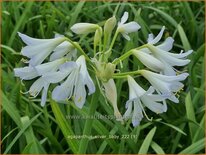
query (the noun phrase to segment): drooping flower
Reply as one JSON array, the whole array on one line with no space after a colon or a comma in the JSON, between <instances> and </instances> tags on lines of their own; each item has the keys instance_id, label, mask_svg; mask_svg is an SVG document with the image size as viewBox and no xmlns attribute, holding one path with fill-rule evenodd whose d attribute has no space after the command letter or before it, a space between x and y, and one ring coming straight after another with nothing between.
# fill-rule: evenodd
<instances>
[{"instance_id":1,"label":"drooping flower","mask_svg":"<svg viewBox=\"0 0 206 155\"><path fill-rule=\"evenodd\" d=\"M167 108L167 106L165 100L168 97L157 94L153 94L155 90L151 87L146 91L136 83L136 82L131 76L127 76L129 87L129 99L126 103L126 109L127 109L123 117L126 119L133 117L132 118L132 122L133 126L138 126L143 117L143 112L146 114L144 110L144 107L146 107L152 111L158 114L161 113L166 112ZM162 104L158 102L163 102L163 104Z\"/></svg>"},{"instance_id":2,"label":"drooping flower","mask_svg":"<svg viewBox=\"0 0 206 155\"><path fill-rule=\"evenodd\" d=\"M86 98L86 89L85 87L86 85L89 91L88 93L89 95L95 92L95 87L93 82L87 71L85 59L83 55L76 60L76 62L69 62L62 65L59 72L53 73L49 74L51 75L46 75L48 81L50 81L52 83L56 83L62 80L67 77L67 79L60 85L55 87L52 93L52 98L57 101L65 101L66 99L70 99L73 95L74 99L74 101L77 107L82 108L85 102ZM56 77L53 76L56 75Z\"/></svg>"},{"instance_id":3,"label":"drooping flower","mask_svg":"<svg viewBox=\"0 0 206 155\"><path fill-rule=\"evenodd\" d=\"M122 116L117 106L117 92L115 83L113 79L108 80L107 82L103 82L104 89L105 95L108 100L112 105L114 110L114 115L118 121L122 121Z\"/></svg>"},{"instance_id":4,"label":"drooping flower","mask_svg":"<svg viewBox=\"0 0 206 155\"><path fill-rule=\"evenodd\" d=\"M179 102L178 98L175 97L175 93L176 93L182 89L184 85L179 81L181 81L185 80L189 74L188 73L184 73L177 75L173 76L169 76L160 74L154 73L150 71L144 70L139 70L140 74L146 78L152 85L156 90L157 91L164 95L167 95L169 100L173 101L173 102L177 103Z\"/></svg>"},{"instance_id":5,"label":"drooping flower","mask_svg":"<svg viewBox=\"0 0 206 155\"><path fill-rule=\"evenodd\" d=\"M147 67L152 70L158 72L162 72L160 71L164 70L164 64L159 60L150 54L143 51L134 49L133 52L134 55Z\"/></svg>"},{"instance_id":6,"label":"drooping flower","mask_svg":"<svg viewBox=\"0 0 206 155\"><path fill-rule=\"evenodd\" d=\"M100 27L96 24L86 23L77 23L75 24L70 28L74 33L79 34L84 34L88 33L93 32Z\"/></svg>"},{"instance_id":7,"label":"drooping flower","mask_svg":"<svg viewBox=\"0 0 206 155\"><path fill-rule=\"evenodd\" d=\"M142 48L140 53L139 50L134 51L135 56L137 56L143 64L153 71L157 71L162 73L166 75L176 75L175 68L174 70L173 66L183 66L189 63L191 61L185 58L193 52L192 50L187 51L184 54L182 50L181 53L177 54L169 52L172 49L174 40L172 37L168 37L162 44L155 46L153 45L159 42L163 35L163 33L165 29L164 25L158 35L154 38L154 36L153 34L149 34L147 48ZM140 54L144 52L143 56L140 55ZM159 68L156 67L158 64ZM148 60L151 59L152 59L152 61ZM146 58L147 56L148 58L147 60ZM156 64L153 66L151 65ZM143 59L142 57L143 57L145 58Z\"/></svg>"},{"instance_id":8,"label":"drooping flower","mask_svg":"<svg viewBox=\"0 0 206 155\"><path fill-rule=\"evenodd\" d=\"M41 106L44 106L46 102L47 94L48 89L51 82L48 81L47 78L46 78L42 76L49 74L47 73L55 72L57 71L61 64L63 64L66 60L65 58L61 58L54 61L42 64L35 66L36 67L31 66L20 68L15 68L14 70L15 76L20 77L22 81L23 80L29 80L33 79L37 77L39 77L32 85L29 90L28 93L34 98L40 93L42 89L43 89L41 101Z\"/></svg>"},{"instance_id":9,"label":"drooping flower","mask_svg":"<svg viewBox=\"0 0 206 155\"><path fill-rule=\"evenodd\" d=\"M52 39L40 39L32 38L24 34L18 33L21 38L27 46L23 47L21 51L21 54L30 58L29 63L30 66L35 66L41 64L52 52L58 45L65 41L65 37L60 37Z\"/></svg>"},{"instance_id":10,"label":"drooping flower","mask_svg":"<svg viewBox=\"0 0 206 155\"><path fill-rule=\"evenodd\" d=\"M125 39L130 40L130 37L128 35L129 33L134 32L140 29L141 28L139 24L138 23L133 21L134 22L130 22L125 24L126 20L127 21L129 14L128 16L128 12L124 12L123 16L122 16L121 20L118 24L118 26L117 31L121 33Z\"/></svg>"}]
</instances>

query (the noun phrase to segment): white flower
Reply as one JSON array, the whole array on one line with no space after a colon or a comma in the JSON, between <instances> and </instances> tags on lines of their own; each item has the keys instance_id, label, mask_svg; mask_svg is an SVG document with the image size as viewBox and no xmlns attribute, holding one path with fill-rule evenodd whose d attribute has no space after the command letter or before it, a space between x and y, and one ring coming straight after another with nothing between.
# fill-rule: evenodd
<instances>
[{"instance_id":1,"label":"white flower","mask_svg":"<svg viewBox=\"0 0 206 155\"><path fill-rule=\"evenodd\" d=\"M154 73L150 71L144 70L139 70L140 74L146 78L158 92L160 92L164 95L170 96L168 98L168 99L176 103L180 102L179 101L175 96L176 95L172 93L175 93L182 89L184 85L180 82L178 81L182 81L186 79L189 74L188 73L184 73L174 76L170 76Z\"/></svg>"},{"instance_id":2,"label":"white flower","mask_svg":"<svg viewBox=\"0 0 206 155\"><path fill-rule=\"evenodd\" d=\"M121 33L125 39L130 40L130 37L128 35L129 33L134 32L140 29L141 28L139 24L133 21L134 22L130 22L125 24L126 20L127 22L128 16L128 12L124 12L123 16L122 16L121 20L118 24L118 26L117 31Z\"/></svg>"},{"instance_id":3,"label":"white flower","mask_svg":"<svg viewBox=\"0 0 206 155\"><path fill-rule=\"evenodd\" d=\"M52 72L56 71L61 64L63 64L66 60L66 58L60 58L62 59L58 59L54 61L50 62L35 66L35 67L30 66L19 68L14 68L14 72L16 77L20 77L23 80L30 80L39 76L44 75L42 74L47 74L48 72Z\"/></svg>"},{"instance_id":4,"label":"white flower","mask_svg":"<svg viewBox=\"0 0 206 155\"><path fill-rule=\"evenodd\" d=\"M55 48L60 44L65 41L65 37L60 37L52 39L38 39L32 38L26 35L19 33L18 33L21 38L27 45L28 46L23 47L21 51L21 54L30 58L29 63L29 65L34 66L41 64L45 59L46 57L50 55Z\"/></svg>"},{"instance_id":5,"label":"white flower","mask_svg":"<svg viewBox=\"0 0 206 155\"><path fill-rule=\"evenodd\" d=\"M52 98L57 101L64 101L68 98L74 97L74 101L77 107L82 108L85 102L86 98L86 89L85 87L86 85L89 91L88 93L89 95L95 92L95 87L93 82L91 78L88 73L86 66L85 58L84 56L80 56L76 61L76 63L64 63L60 69L59 73L51 73L48 77L48 75L46 75L48 81L55 83L60 81L67 77L67 79L60 85L55 88L52 93ZM55 74L58 76L54 77ZM53 80L52 78L53 75ZM61 75L60 73L61 71Z\"/></svg>"},{"instance_id":6,"label":"white flower","mask_svg":"<svg viewBox=\"0 0 206 155\"><path fill-rule=\"evenodd\" d=\"M159 60L150 54L143 51L134 49L133 52L134 55L147 67L152 70L157 72L161 72L164 68L164 64Z\"/></svg>"},{"instance_id":7,"label":"white flower","mask_svg":"<svg viewBox=\"0 0 206 155\"><path fill-rule=\"evenodd\" d=\"M122 121L122 117L118 109L117 104L117 92L115 83L113 79L108 80L107 82L103 82L104 89L106 97L111 104L112 104L114 111L114 115L118 121Z\"/></svg>"},{"instance_id":8,"label":"white flower","mask_svg":"<svg viewBox=\"0 0 206 155\"><path fill-rule=\"evenodd\" d=\"M131 76L127 76L128 80L129 88L129 99L126 104L127 111L125 113L123 117L126 119L132 117L132 122L133 126L138 126L143 117L143 112L146 114L144 110L144 106L145 106L152 111L158 114L161 113L166 112L167 108L166 102L165 101L166 97L161 95L154 95L154 89L151 87L146 91L138 85L135 81ZM163 102L163 104L159 103L157 102Z\"/></svg>"},{"instance_id":9,"label":"white flower","mask_svg":"<svg viewBox=\"0 0 206 155\"><path fill-rule=\"evenodd\" d=\"M155 58L152 59L160 60L164 67L162 70L162 73L166 75L176 75L176 73L174 70L173 66L183 66L189 63L191 61L187 59L184 59L194 51L190 50L184 53L183 52L182 50L180 54L177 54L169 52L172 48L173 46L174 40L172 37L168 37L163 43L157 46L154 46L154 44L158 43L162 37L165 29L164 25L158 35L154 38L154 36L153 34L149 34L148 41L148 49L145 48L140 50L145 53L146 53L147 56L150 55ZM158 71L156 70L145 64L146 63L145 59L144 62L141 62L144 64L149 68L153 70L154 71Z\"/></svg>"},{"instance_id":10,"label":"white flower","mask_svg":"<svg viewBox=\"0 0 206 155\"><path fill-rule=\"evenodd\" d=\"M75 24L70 28L74 33L79 34L84 34L88 33L93 32L98 28L100 27L96 24L86 23L77 23Z\"/></svg>"}]
</instances>

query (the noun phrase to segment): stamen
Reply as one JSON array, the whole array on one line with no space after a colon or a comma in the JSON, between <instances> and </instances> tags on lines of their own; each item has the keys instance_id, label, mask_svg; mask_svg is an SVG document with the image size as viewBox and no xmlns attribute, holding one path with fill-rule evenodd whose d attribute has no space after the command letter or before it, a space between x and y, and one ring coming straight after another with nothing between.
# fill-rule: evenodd
<instances>
[{"instance_id":1,"label":"stamen","mask_svg":"<svg viewBox=\"0 0 206 155\"><path fill-rule=\"evenodd\" d=\"M153 117L149 118L144 109L140 100L139 104L140 102L140 107L141 107L143 112L145 116L148 121L152 121L153 119Z\"/></svg>"}]
</instances>

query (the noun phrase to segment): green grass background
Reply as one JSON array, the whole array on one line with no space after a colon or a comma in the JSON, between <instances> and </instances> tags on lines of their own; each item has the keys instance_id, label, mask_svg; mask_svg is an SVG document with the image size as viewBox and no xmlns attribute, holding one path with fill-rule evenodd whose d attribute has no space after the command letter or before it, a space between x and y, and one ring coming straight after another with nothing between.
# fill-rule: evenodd
<instances>
[{"instance_id":1,"label":"green grass background","mask_svg":"<svg viewBox=\"0 0 206 155\"><path fill-rule=\"evenodd\" d=\"M204 139L205 123L204 86L205 82L204 75L204 56L205 42L204 37L205 31L204 18L205 14L204 9L205 5L204 2L128 2L121 3L115 2L2 2L1 39L1 66L2 70L1 93L2 102L1 115L1 153L100 153L138 153L177 154L204 153L205 143ZM160 115L156 115L148 110L147 114L153 117L153 122L143 118L140 126L133 128L129 121L124 125L114 120L103 120L99 119L93 120L78 120L66 119L66 115L94 116L92 115L112 115L113 111L110 105L105 104L105 99L98 91L93 95L88 97L84 108L81 110L75 107L73 103L65 105L56 103L48 100L46 107L42 108L39 103L40 99L29 99L29 95L24 95L19 91L27 91L31 82L25 82L26 87L22 85L19 79L14 77L13 68L22 66L20 51L24 45L17 35L18 31L37 38L49 38L53 37L55 32L65 35L76 41L80 41L83 48L87 50L89 56L92 56L91 48L92 40L91 35L81 38L71 33L70 28L74 23L81 22L86 22L97 23L102 26L107 18L112 16L115 9L117 10L116 16L119 20L125 10L129 12L129 21L135 20L142 26L141 31L131 34L131 41L127 41L118 36L113 55L115 57L119 56L130 49L146 43L148 34L153 32L155 35L164 24L167 28L162 41L168 36L172 36L175 40L173 52L178 52L182 49L186 50L193 49L193 54L188 58L192 61L187 67L179 69L188 71L190 75L184 83L185 85L184 90L180 94L180 104L175 104L168 101L168 111ZM128 89L127 82L123 80L116 80L118 93L118 104L121 113L125 113L125 103L128 98ZM136 135L136 139L132 138L126 139L68 139L68 135L84 135ZM138 66L143 67L137 60L132 58L123 62L123 66L128 66L132 69L137 69ZM145 85L145 80L139 78L140 85ZM128 67L124 67L122 71L128 71Z\"/></svg>"}]
</instances>

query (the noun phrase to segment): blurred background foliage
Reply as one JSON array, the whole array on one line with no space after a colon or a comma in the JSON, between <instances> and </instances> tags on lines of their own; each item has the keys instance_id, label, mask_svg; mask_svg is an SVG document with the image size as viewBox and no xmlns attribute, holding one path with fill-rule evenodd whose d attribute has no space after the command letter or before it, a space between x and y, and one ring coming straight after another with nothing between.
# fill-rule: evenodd
<instances>
[{"instance_id":1,"label":"blurred background foliage","mask_svg":"<svg viewBox=\"0 0 206 155\"><path fill-rule=\"evenodd\" d=\"M168 154L179 153L183 154L198 153L204 153L205 143L204 139L205 123L204 87L205 81L204 77L205 23L205 3L200 1L194 2L111 2L104 1L98 2L42 2L2 2L1 37L1 66L2 70L1 93L2 102L1 115L1 149L2 153L56 153L60 154L65 153L147 153ZM55 33L59 33L80 42L83 48L87 50L87 54L91 57L92 40L90 35L80 37L71 33L70 28L74 23L81 22L86 22L97 23L103 26L104 22L115 13L119 21L124 11L129 11L129 21L137 21L141 26L141 30L131 35L131 41L127 41L119 36L117 39L113 57L119 56L128 50L143 44L147 42L147 38L149 33L157 34L163 25L167 26L164 35L164 39L169 36L173 37L175 41L174 47L172 51L178 53L182 49L186 50L193 49L193 54L188 58L192 61L187 67L179 69L189 72L190 76L185 82L184 91L180 92L180 103L176 104L168 102L168 111L160 115L147 111L148 116L153 117L153 121L148 121L145 117L139 126L134 129L128 121L124 126L115 120L102 120L66 119L66 115L79 115L83 116L96 115L113 115L112 107L105 103L104 96L96 94L88 97L88 101L82 110L75 107L72 102L66 105L58 104L48 100L46 107L42 108L39 103L40 99L30 99L28 94L20 93L28 91L28 86L32 83L26 82L24 86L19 79L14 77L13 68L23 66L22 57L20 54L21 49L24 45L16 33L19 31L32 37L41 38L53 38ZM116 80L118 93L118 103L121 113L125 113L125 103L128 98L128 89L127 82L123 80ZM84 135L135 135L135 137L113 139L109 138L103 139L68 139L69 135ZM136 69L143 67L137 60L130 56L130 59L123 62L124 67L122 71L128 71L128 67ZM146 81L142 78L138 78L139 85L146 87ZM90 106L95 106L92 111Z\"/></svg>"}]
</instances>

